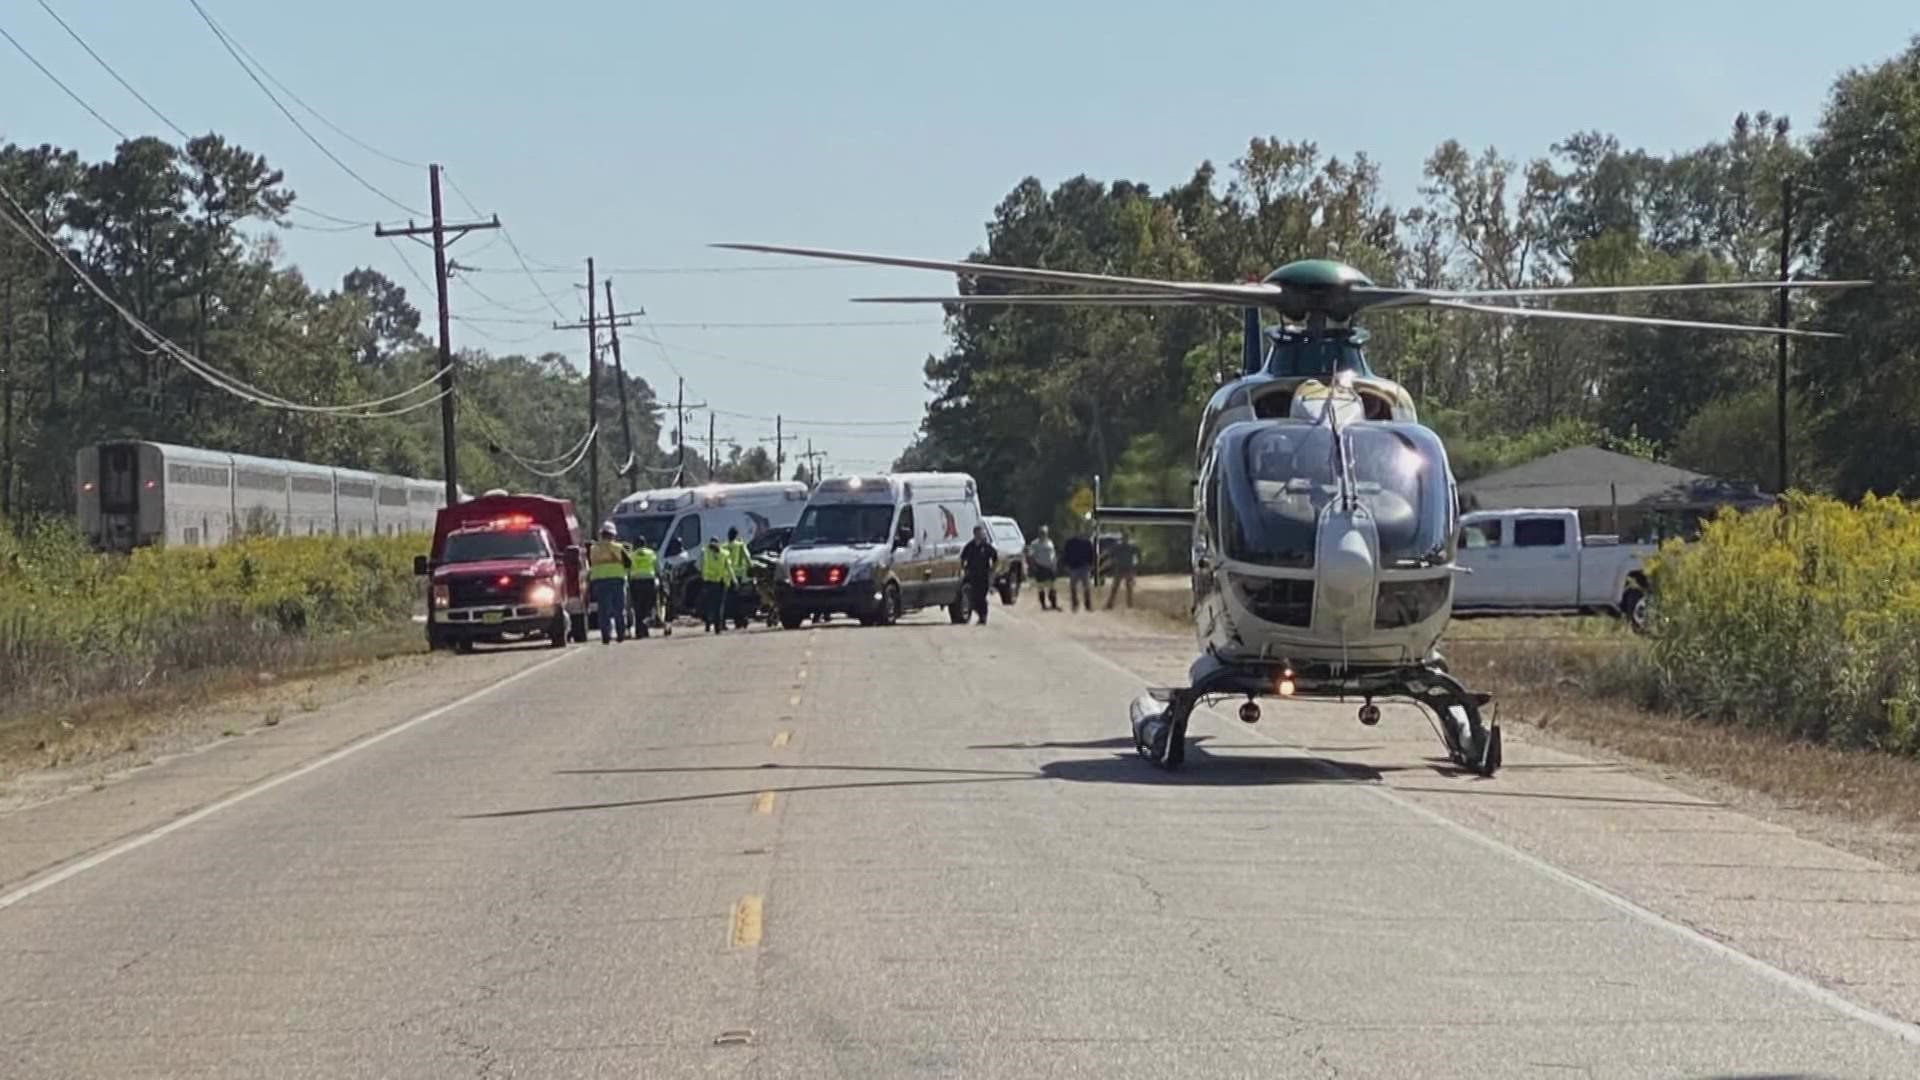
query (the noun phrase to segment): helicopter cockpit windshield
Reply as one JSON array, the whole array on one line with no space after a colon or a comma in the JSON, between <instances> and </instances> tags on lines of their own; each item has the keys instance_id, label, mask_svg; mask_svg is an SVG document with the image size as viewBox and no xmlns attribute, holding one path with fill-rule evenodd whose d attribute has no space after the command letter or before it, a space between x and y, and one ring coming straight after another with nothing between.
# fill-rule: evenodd
<instances>
[{"instance_id":1,"label":"helicopter cockpit windshield","mask_svg":"<svg viewBox=\"0 0 1920 1080\"><path fill-rule=\"evenodd\" d=\"M1331 427L1319 424L1292 423L1260 427L1247 433L1223 460L1221 521L1225 553L1229 559L1277 567L1312 568L1319 513L1339 495ZM1450 557L1452 540L1446 467L1437 443L1423 428L1368 425L1346 429L1358 502L1371 513L1379 539L1381 564L1389 569L1434 566Z\"/></svg>"}]
</instances>

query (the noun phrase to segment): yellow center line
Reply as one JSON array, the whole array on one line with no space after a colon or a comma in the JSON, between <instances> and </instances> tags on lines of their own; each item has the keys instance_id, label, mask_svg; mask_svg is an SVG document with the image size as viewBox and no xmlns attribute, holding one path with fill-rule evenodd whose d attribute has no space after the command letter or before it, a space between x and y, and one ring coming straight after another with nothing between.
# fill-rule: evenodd
<instances>
[{"instance_id":1,"label":"yellow center line","mask_svg":"<svg viewBox=\"0 0 1920 1080\"><path fill-rule=\"evenodd\" d=\"M731 942L734 948L746 948L758 946L762 935L762 902L760 897L751 895L740 898L734 906L731 924Z\"/></svg>"},{"instance_id":2,"label":"yellow center line","mask_svg":"<svg viewBox=\"0 0 1920 1080\"><path fill-rule=\"evenodd\" d=\"M777 748L785 746L789 743L791 736L791 732L787 730L782 730L773 737L772 746Z\"/></svg>"},{"instance_id":3,"label":"yellow center line","mask_svg":"<svg viewBox=\"0 0 1920 1080\"><path fill-rule=\"evenodd\" d=\"M753 802L753 813L759 815L771 815L775 800L775 793L771 791L764 791L757 794Z\"/></svg>"}]
</instances>

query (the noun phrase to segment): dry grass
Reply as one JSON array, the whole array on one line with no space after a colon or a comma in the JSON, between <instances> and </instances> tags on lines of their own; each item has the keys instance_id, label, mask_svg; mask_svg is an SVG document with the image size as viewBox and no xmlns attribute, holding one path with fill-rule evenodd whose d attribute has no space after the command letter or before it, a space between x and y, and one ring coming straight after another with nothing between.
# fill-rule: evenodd
<instances>
[{"instance_id":1,"label":"dry grass","mask_svg":"<svg viewBox=\"0 0 1920 1080\"><path fill-rule=\"evenodd\" d=\"M1567 740L1649 768L1666 779L1759 812L1795 818L1794 823L1849 848L1920 871L1920 759L1891 753L1839 750L1787 739L1766 729L1648 710L1637 706L1641 642L1608 618L1496 618L1455 621L1441 646L1455 672L1476 688L1493 692L1502 724L1526 724L1552 741ZM1189 626L1187 581L1183 576L1143 579L1136 594L1136 613L1172 630Z\"/></svg>"},{"instance_id":2,"label":"dry grass","mask_svg":"<svg viewBox=\"0 0 1920 1080\"><path fill-rule=\"evenodd\" d=\"M310 637L279 636L234 642L226 661L174 676L159 685L40 697L35 708L13 710L0 717L0 780L36 770L73 767L138 750L143 741L177 727L181 712L216 705L286 680L324 676L393 657L426 653L423 635L416 624L400 623L355 633Z\"/></svg>"}]
</instances>

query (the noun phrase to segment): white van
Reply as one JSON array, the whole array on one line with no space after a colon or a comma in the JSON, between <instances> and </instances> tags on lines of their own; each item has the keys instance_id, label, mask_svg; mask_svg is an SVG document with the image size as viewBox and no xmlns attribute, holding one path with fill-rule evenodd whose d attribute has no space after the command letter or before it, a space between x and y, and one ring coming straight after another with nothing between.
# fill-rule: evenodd
<instances>
[{"instance_id":1,"label":"white van","mask_svg":"<svg viewBox=\"0 0 1920 1080\"><path fill-rule=\"evenodd\" d=\"M782 554L776 589L781 624L792 630L817 613L851 614L864 625L890 624L908 611L929 607L946 607L953 622L962 623L969 617L962 593L960 552L982 521L974 478L961 473L903 473L827 478L816 487Z\"/></svg>"},{"instance_id":2,"label":"white van","mask_svg":"<svg viewBox=\"0 0 1920 1080\"><path fill-rule=\"evenodd\" d=\"M630 545L642 539L675 568L697 558L707 538L716 536L724 542L729 528L738 528L741 540L751 543L760 533L796 525L808 499L808 486L797 481L771 481L643 491L627 496L614 507L611 517L619 538Z\"/></svg>"}]
</instances>

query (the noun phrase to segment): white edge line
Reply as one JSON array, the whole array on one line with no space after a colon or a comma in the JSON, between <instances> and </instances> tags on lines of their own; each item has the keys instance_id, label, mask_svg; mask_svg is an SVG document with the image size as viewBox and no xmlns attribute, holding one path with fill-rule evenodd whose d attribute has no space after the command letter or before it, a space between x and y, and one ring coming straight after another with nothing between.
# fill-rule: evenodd
<instances>
[{"instance_id":1,"label":"white edge line","mask_svg":"<svg viewBox=\"0 0 1920 1080\"><path fill-rule=\"evenodd\" d=\"M1684 923L1673 920L1593 882L1409 800L1384 784L1356 781L1356 787L1534 871L1611 906L1646 925L1662 929L1736 963L1847 1018L1861 1022L1912 1045L1920 1045L1920 1026L1855 1003L1805 977L1785 970L1716 939ZM1231 729L1261 738L1328 775L1351 780L1355 777L1329 762L1298 751L1265 732L1234 724ZM1134 680L1145 681L1144 677L1076 640L1065 639L1100 663ZM1203 710L1225 726L1226 718L1209 707Z\"/></svg>"},{"instance_id":2,"label":"white edge line","mask_svg":"<svg viewBox=\"0 0 1920 1080\"><path fill-rule=\"evenodd\" d=\"M508 685L588 650L570 648L560 655L529 666L445 704L353 742L288 771L269 778L176 819L129 838L106 849L43 874L0 896L1 911L34 895L240 803L469 704Z\"/></svg>"}]
</instances>

